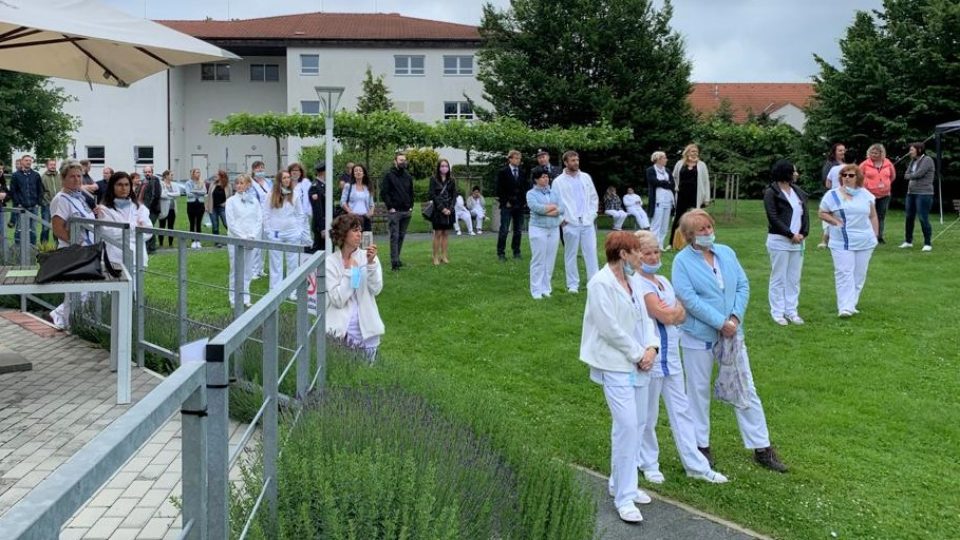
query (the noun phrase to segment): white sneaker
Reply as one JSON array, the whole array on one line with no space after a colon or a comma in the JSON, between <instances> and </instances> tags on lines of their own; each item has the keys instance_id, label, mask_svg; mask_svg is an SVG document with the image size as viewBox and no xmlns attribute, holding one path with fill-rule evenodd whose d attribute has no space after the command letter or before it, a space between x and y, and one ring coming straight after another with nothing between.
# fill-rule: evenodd
<instances>
[{"instance_id":1,"label":"white sneaker","mask_svg":"<svg viewBox=\"0 0 960 540\"><path fill-rule=\"evenodd\" d=\"M477 232L477 234L481 234L484 232L480 229L478 229Z\"/></svg>"},{"instance_id":2,"label":"white sneaker","mask_svg":"<svg viewBox=\"0 0 960 540\"><path fill-rule=\"evenodd\" d=\"M716 471L711 470L706 473L696 473L692 474L687 472L687 476L694 479L703 480L710 483L719 484L726 483L728 482L728 478Z\"/></svg>"},{"instance_id":3,"label":"white sneaker","mask_svg":"<svg viewBox=\"0 0 960 540\"><path fill-rule=\"evenodd\" d=\"M821 242L817 244L817 248L820 249L825 249L827 246L827 244L823 242Z\"/></svg>"},{"instance_id":4,"label":"white sneaker","mask_svg":"<svg viewBox=\"0 0 960 540\"><path fill-rule=\"evenodd\" d=\"M795 314L787 316L787 320L792 323L796 325L801 325L805 324L805 322L799 315Z\"/></svg>"},{"instance_id":5,"label":"white sneaker","mask_svg":"<svg viewBox=\"0 0 960 540\"><path fill-rule=\"evenodd\" d=\"M664 483L665 479L664 475L658 470L644 470L643 473L644 478L649 482L655 484L660 484Z\"/></svg>"},{"instance_id":6,"label":"white sneaker","mask_svg":"<svg viewBox=\"0 0 960 540\"><path fill-rule=\"evenodd\" d=\"M775 323L781 326L787 326L788 324L788 320L783 317L774 317L773 320Z\"/></svg>"},{"instance_id":7,"label":"white sneaker","mask_svg":"<svg viewBox=\"0 0 960 540\"><path fill-rule=\"evenodd\" d=\"M474 232L470 232L469 234L470 236L474 236L477 234Z\"/></svg>"},{"instance_id":8,"label":"white sneaker","mask_svg":"<svg viewBox=\"0 0 960 540\"><path fill-rule=\"evenodd\" d=\"M643 517L639 510L632 504L627 504L617 509L620 519L627 523L636 524L643 521Z\"/></svg>"},{"instance_id":9,"label":"white sneaker","mask_svg":"<svg viewBox=\"0 0 960 540\"><path fill-rule=\"evenodd\" d=\"M578 294L578 289L570 288L568 289L568 293L573 294Z\"/></svg>"},{"instance_id":10,"label":"white sneaker","mask_svg":"<svg viewBox=\"0 0 960 540\"><path fill-rule=\"evenodd\" d=\"M902 249L908 248L912 248L913 246L913 244L909 242L904 242L898 247Z\"/></svg>"},{"instance_id":11,"label":"white sneaker","mask_svg":"<svg viewBox=\"0 0 960 540\"><path fill-rule=\"evenodd\" d=\"M932 245L924 245L921 250L923 252L928 252L932 251Z\"/></svg>"},{"instance_id":12,"label":"white sneaker","mask_svg":"<svg viewBox=\"0 0 960 540\"><path fill-rule=\"evenodd\" d=\"M850 318L853 314L852 312L844 310L842 310L837 314L841 318Z\"/></svg>"},{"instance_id":13,"label":"white sneaker","mask_svg":"<svg viewBox=\"0 0 960 540\"><path fill-rule=\"evenodd\" d=\"M462 235L461 231L456 231L456 235L459 236L461 236Z\"/></svg>"}]
</instances>

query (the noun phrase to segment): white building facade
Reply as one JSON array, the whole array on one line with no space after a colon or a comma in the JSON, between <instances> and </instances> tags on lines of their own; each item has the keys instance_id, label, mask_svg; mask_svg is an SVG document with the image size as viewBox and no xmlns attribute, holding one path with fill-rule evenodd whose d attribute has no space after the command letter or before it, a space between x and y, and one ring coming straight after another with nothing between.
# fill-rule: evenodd
<instances>
[{"instance_id":1,"label":"white building facade","mask_svg":"<svg viewBox=\"0 0 960 540\"><path fill-rule=\"evenodd\" d=\"M311 14L236 21L160 21L167 25L240 55L241 61L178 67L137 82L126 89L95 86L60 79L54 82L76 98L65 109L82 120L67 154L92 161L95 178L105 164L117 170L139 170L151 164L158 172L169 168L177 179L187 178L191 168L199 168L204 178L215 174L219 168L232 172L249 171L253 161L263 160L269 172L276 166L278 153L282 164L297 160L301 148L319 141L294 138L281 141L280 149L270 137L248 136L219 137L209 134L210 122L236 112L319 114L321 106L315 86L343 86L345 90L338 108L355 111L368 66L375 77L382 74L395 108L422 122L432 123L454 118L474 118L467 97L487 107L478 78L476 55L480 42L476 27L404 17L394 14ZM443 154L456 162L463 161L463 152L449 151Z\"/></svg>"}]
</instances>

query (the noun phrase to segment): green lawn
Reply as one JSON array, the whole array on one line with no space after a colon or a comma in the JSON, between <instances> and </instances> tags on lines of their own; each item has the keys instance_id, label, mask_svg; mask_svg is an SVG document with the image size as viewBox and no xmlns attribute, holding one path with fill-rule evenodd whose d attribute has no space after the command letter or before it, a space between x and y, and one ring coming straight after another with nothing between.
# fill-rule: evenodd
<instances>
[{"instance_id":1,"label":"green lawn","mask_svg":"<svg viewBox=\"0 0 960 540\"><path fill-rule=\"evenodd\" d=\"M766 298L768 260L764 245L766 226L759 201L742 202L737 220L718 223L717 240L735 248L750 278L753 294L744 327L755 377L766 411L772 439L792 472L783 476L757 468L742 446L732 411L717 403L713 408L712 446L720 469L732 482L718 486L685 479L663 413L660 420L661 464L668 481L654 490L761 532L785 538L952 538L960 531L958 392L960 310L955 305L960 283L956 262L960 253L960 224L938 237L933 253L896 249L902 235L903 213L891 212L887 221L889 243L875 252L860 306L861 314L849 320L837 319L830 253L807 246L799 311L808 324L781 328L769 319ZM430 263L430 241L412 240L405 247L403 272L386 272L384 291L377 300L387 328L380 362L372 369L330 371L337 382L398 385L414 391L500 441L519 440L531 448L606 473L609 466L609 416L600 389L588 381L586 369L577 357L585 296L564 293L562 254L556 268L553 298L535 302L528 295L529 250L525 241L523 261L496 262L494 234L451 238L450 265L436 267ZM226 285L226 251L190 253L190 274L193 281ZM190 287L191 312L205 317L230 315L225 292ZM151 277L148 297L175 296L175 285ZM173 273L176 258L166 253L151 258L151 271ZM388 262L386 238L378 237L384 264ZM259 280L253 291L266 290L266 280ZM664 270L668 274L672 254L667 253ZM425 229L418 216L413 228ZM935 224L935 235L946 227Z\"/></svg>"}]
</instances>

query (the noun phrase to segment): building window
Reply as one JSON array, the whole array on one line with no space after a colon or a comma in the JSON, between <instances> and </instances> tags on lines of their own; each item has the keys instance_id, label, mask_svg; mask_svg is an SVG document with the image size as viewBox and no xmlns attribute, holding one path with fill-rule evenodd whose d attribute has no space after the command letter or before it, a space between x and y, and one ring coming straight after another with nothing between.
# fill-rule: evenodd
<instances>
[{"instance_id":1,"label":"building window","mask_svg":"<svg viewBox=\"0 0 960 540\"><path fill-rule=\"evenodd\" d=\"M138 165L152 165L154 162L154 150L152 146L135 146L134 151L135 163Z\"/></svg>"},{"instance_id":2,"label":"building window","mask_svg":"<svg viewBox=\"0 0 960 540\"><path fill-rule=\"evenodd\" d=\"M463 120L473 120L475 117L473 113L471 103L464 101L458 102L444 102L444 120L454 120L458 119Z\"/></svg>"},{"instance_id":3,"label":"building window","mask_svg":"<svg viewBox=\"0 0 960 540\"><path fill-rule=\"evenodd\" d=\"M425 57L422 55L415 56L409 55L397 55L395 58L395 76L421 76L425 74Z\"/></svg>"},{"instance_id":4,"label":"building window","mask_svg":"<svg viewBox=\"0 0 960 540\"><path fill-rule=\"evenodd\" d=\"M250 64L250 80L256 82L279 82L279 64Z\"/></svg>"},{"instance_id":5,"label":"building window","mask_svg":"<svg viewBox=\"0 0 960 540\"><path fill-rule=\"evenodd\" d=\"M320 115L320 101L301 101L300 103L301 113L308 115Z\"/></svg>"},{"instance_id":6,"label":"building window","mask_svg":"<svg viewBox=\"0 0 960 540\"><path fill-rule=\"evenodd\" d=\"M444 75L473 75L474 71L474 61L473 56L444 56Z\"/></svg>"},{"instance_id":7,"label":"building window","mask_svg":"<svg viewBox=\"0 0 960 540\"><path fill-rule=\"evenodd\" d=\"M300 75L319 75L319 55L309 54L300 54Z\"/></svg>"},{"instance_id":8,"label":"building window","mask_svg":"<svg viewBox=\"0 0 960 540\"><path fill-rule=\"evenodd\" d=\"M205 63L201 65L201 81L230 81L230 65L225 63Z\"/></svg>"},{"instance_id":9,"label":"building window","mask_svg":"<svg viewBox=\"0 0 960 540\"><path fill-rule=\"evenodd\" d=\"M101 166L105 164L105 146L86 146L86 158L90 161L91 165L101 165Z\"/></svg>"}]
</instances>

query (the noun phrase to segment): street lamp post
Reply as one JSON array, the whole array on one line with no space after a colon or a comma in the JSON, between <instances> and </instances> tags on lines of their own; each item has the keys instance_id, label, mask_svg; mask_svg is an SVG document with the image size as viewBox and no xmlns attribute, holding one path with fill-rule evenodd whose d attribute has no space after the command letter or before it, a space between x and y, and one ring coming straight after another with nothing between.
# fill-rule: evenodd
<instances>
[{"instance_id":1,"label":"street lamp post","mask_svg":"<svg viewBox=\"0 0 960 540\"><path fill-rule=\"evenodd\" d=\"M328 255L332 252L332 241L330 233L333 216L333 137L334 115L345 88L341 87L334 87L316 86L315 90L324 107L325 123L325 161L326 165L325 180L325 211L326 221L325 228L327 232L325 240L325 250Z\"/></svg>"}]
</instances>

